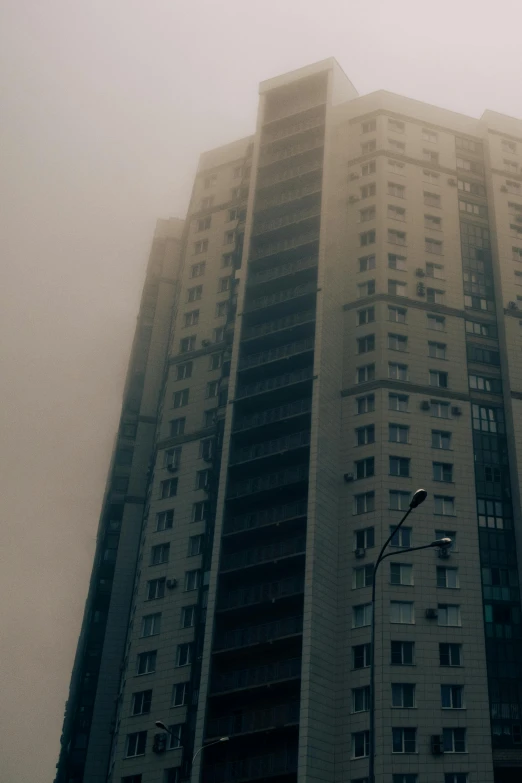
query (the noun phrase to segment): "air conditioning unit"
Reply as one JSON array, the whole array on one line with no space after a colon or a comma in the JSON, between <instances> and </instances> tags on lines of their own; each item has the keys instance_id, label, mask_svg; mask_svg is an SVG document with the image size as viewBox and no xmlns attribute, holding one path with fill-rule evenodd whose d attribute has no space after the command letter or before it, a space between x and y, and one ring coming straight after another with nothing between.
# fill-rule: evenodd
<instances>
[{"instance_id":1,"label":"air conditioning unit","mask_svg":"<svg viewBox=\"0 0 522 783\"><path fill-rule=\"evenodd\" d=\"M438 548L438 557L442 559L448 559L450 556L450 548L448 547L442 547Z\"/></svg>"},{"instance_id":2,"label":"air conditioning unit","mask_svg":"<svg viewBox=\"0 0 522 783\"><path fill-rule=\"evenodd\" d=\"M173 473L178 471L178 466L172 463L167 465L167 468L169 472Z\"/></svg>"},{"instance_id":3,"label":"air conditioning unit","mask_svg":"<svg viewBox=\"0 0 522 783\"><path fill-rule=\"evenodd\" d=\"M508 188L504 185L500 187L500 191L506 193L508 192Z\"/></svg>"},{"instance_id":4,"label":"air conditioning unit","mask_svg":"<svg viewBox=\"0 0 522 783\"><path fill-rule=\"evenodd\" d=\"M166 585L168 589L174 589L176 588L178 584L178 580L176 579L172 578L166 580Z\"/></svg>"},{"instance_id":5,"label":"air conditioning unit","mask_svg":"<svg viewBox=\"0 0 522 783\"><path fill-rule=\"evenodd\" d=\"M163 732L162 733L158 733L154 735L153 745L152 748L153 752L157 754L161 754L165 752L167 748L167 733Z\"/></svg>"},{"instance_id":6,"label":"air conditioning unit","mask_svg":"<svg viewBox=\"0 0 522 783\"><path fill-rule=\"evenodd\" d=\"M425 610L425 615L426 619L437 619L438 615L438 611L433 608L429 608Z\"/></svg>"},{"instance_id":7,"label":"air conditioning unit","mask_svg":"<svg viewBox=\"0 0 522 783\"><path fill-rule=\"evenodd\" d=\"M453 187L457 186L457 180L456 180L453 178L449 178L447 181L449 185Z\"/></svg>"},{"instance_id":8,"label":"air conditioning unit","mask_svg":"<svg viewBox=\"0 0 522 783\"><path fill-rule=\"evenodd\" d=\"M348 483L354 480L354 474L352 473L345 473L344 476L344 481Z\"/></svg>"},{"instance_id":9,"label":"air conditioning unit","mask_svg":"<svg viewBox=\"0 0 522 783\"><path fill-rule=\"evenodd\" d=\"M451 411L452 415L457 416L463 415L462 414L462 410L460 406L452 406Z\"/></svg>"},{"instance_id":10,"label":"air conditioning unit","mask_svg":"<svg viewBox=\"0 0 522 783\"><path fill-rule=\"evenodd\" d=\"M444 753L443 741L441 735L431 735L431 753L434 755L443 755Z\"/></svg>"},{"instance_id":11,"label":"air conditioning unit","mask_svg":"<svg viewBox=\"0 0 522 783\"><path fill-rule=\"evenodd\" d=\"M431 409L431 405L430 401L426 400L425 400L423 401L422 401L420 406L421 410L429 411Z\"/></svg>"},{"instance_id":12,"label":"air conditioning unit","mask_svg":"<svg viewBox=\"0 0 522 783\"><path fill-rule=\"evenodd\" d=\"M417 286L417 295L420 296L425 296L425 287L423 283L418 283Z\"/></svg>"},{"instance_id":13,"label":"air conditioning unit","mask_svg":"<svg viewBox=\"0 0 522 783\"><path fill-rule=\"evenodd\" d=\"M348 202L351 204L355 203L359 201L359 198L354 195L350 195L352 196L349 196Z\"/></svg>"},{"instance_id":14,"label":"air conditioning unit","mask_svg":"<svg viewBox=\"0 0 522 783\"><path fill-rule=\"evenodd\" d=\"M365 549L363 548L357 548L355 551L355 556L357 559L361 559L365 557Z\"/></svg>"},{"instance_id":15,"label":"air conditioning unit","mask_svg":"<svg viewBox=\"0 0 522 783\"><path fill-rule=\"evenodd\" d=\"M349 180L352 181L356 180L359 178L359 174L358 174L354 172L349 175Z\"/></svg>"},{"instance_id":16,"label":"air conditioning unit","mask_svg":"<svg viewBox=\"0 0 522 783\"><path fill-rule=\"evenodd\" d=\"M415 273L417 277L421 277L419 278L425 277L425 270L421 268L417 268Z\"/></svg>"},{"instance_id":17,"label":"air conditioning unit","mask_svg":"<svg viewBox=\"0 0 522 783\"><path fill-rule=\"evenodd\" d=\"M513 310L517 310L518 308L518 306L516 302L514 301L510 301L508 304L508 309Z\"/></svg>"},{"instance_id":18,"label":"air conditioning unit","mask_svg":"<svg viewBox=\"0 0 522 783\"><path fill-rule=\"evenodd\" d=\"M211 345L212 343L213 342L209 339L203 339L201 343L203 347L207 347Z\"/></svg>"}]
</instances>

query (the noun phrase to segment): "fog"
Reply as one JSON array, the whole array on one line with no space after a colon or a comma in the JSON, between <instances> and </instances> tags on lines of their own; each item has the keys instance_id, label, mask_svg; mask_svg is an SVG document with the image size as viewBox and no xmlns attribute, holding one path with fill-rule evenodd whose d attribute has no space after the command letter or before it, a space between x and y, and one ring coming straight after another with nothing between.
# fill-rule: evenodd
<instances>
[{"instance_id":1,"label":"fog","mask_svg":"<svg viewBox=\"0 0 522 783\"><path fill-rule=\"evenodd\" d=\"M54 776L64 706L89 577L98 519L148 252L156 217L184 216L199 152L253 132L259 81L334 55L361 94L386 89L477 117L487 108L522 118L521 55L522 6L518 0L420 2L416 0L174 0L4 0L0 9L1 171L1 340L1 559L0 780L4 783L50 783Z\"/></svg>"}]
</instances>

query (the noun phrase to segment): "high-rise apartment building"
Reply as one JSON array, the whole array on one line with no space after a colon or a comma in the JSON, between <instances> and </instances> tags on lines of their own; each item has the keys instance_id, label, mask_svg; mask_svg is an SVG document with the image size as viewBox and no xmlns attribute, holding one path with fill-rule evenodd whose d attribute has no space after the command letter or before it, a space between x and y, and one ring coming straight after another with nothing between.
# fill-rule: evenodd
<instances>
[{"instance_id":1,"label":"high-rise apartment building","mask_svg":"<svg viewBox=\"0 0 522 783\"><path fill-rule=\"evenodd\" d=\"M99 532L97 553L66 713L56 783L247 783L364 783L368 774L370 594L373 561L419 486L430 494L391 543L397 555L385 562L379 575L376 608L376 780L380 783L517 783L522 780L522 627L517 550L522 548L519 465L522 461L522 121L486 111L480 121L383 91L360 97L333 59L262 83L255 135L202 155L186 222L161 221L154 241ZM453 539L450 552L404 552L444 535Z\"/></svg>"}]
</instances>

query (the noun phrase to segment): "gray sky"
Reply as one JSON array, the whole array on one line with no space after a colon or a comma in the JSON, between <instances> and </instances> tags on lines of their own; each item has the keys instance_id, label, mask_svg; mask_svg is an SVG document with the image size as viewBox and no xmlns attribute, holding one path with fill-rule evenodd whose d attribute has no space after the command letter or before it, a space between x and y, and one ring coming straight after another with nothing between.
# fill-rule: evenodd
<instances>
[{"instance_id":1,"label":"gray sky","mask_svg":"<svg viewBox=\"0 0 522 783\"><path fill-rule=\"evenodd\" d=\"M64 706L94 548L96 529L147 256L156 217L184 216L199 152L253 132L259 81L329 56L335 56L361 94L383 88L477 117L487 108L522 118L521 63L522 7L519 0L437 0L226 0L3 0L0 10L0 86L2 106L0 180L0 320L1 529L0 722L0 780L4 783L49 783L53 778Z\"/></svg>"}]
</instances>

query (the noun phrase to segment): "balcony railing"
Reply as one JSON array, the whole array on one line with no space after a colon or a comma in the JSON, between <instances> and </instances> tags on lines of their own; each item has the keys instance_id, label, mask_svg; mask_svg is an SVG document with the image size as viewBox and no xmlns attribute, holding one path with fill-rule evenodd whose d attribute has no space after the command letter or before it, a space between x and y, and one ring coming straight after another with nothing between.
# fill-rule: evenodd
<instances>
[{"instance_id":1,"label":"balcony railing","mask_svg":"<svg viewBox=\"0 0 522 783\"><path fill-rule=\"evenodd\" d=\"M314 231L301 234L293 238L286 238L262 244L261 246L253 250L252 256L252 260L256 260L280 253L285 251L304 246L311 243L319 241L319 231Z\"/></svg>"},{"instance_id":2,"label":"balcony railing","mask_svg":"<svg viewBox=\"0 0 522 783\"><path fill-rule=\"evenodd\" d=\"M304 579L301 575L276 581L266 582L247 586L223 592L219 597L218 606L218 610L225 610L250 606L269 601L271 601L281 598L302 593L304 588Z\"/></svg>"},{"instance_id":3,"label":"balcony railing","mask_svg":"<svg viewBox=\"0 0 522 783\"><path fill-rule=\"evenodd\" d=\"M312 309L295 313L276 319L265 322L249 327L244 327L242 336L244 340L256 338L292 327L304 323L310 322L314 320L316 315L315 310Z\"/></svg>"},{"instance_id":4,"label":"balcony railing","mask_svg":"<svg viewBox=\"0 0 522 783\"><path fill-rule=\"evenodd\" d=\"M309 445L310 441L310 431L306 430L254 444L234 451L230 461L230 465L235 465L249 461L303 447Z\"/></svg>"},{"instance_id":5,"label":"balcony railing","mask_svg":"<svg viewBox=\"0 0 522 783\"><path fill-rule=\"evenodd\" d=\"M306 338L301 340L289 343L258 353L248 355L239 360L239 370L251 368L296 355L314 349L314 338Z\"/></svg>"},{"instance_id":6,"label":"balcony railing","mask_svg":"<svg viewBox=\"0 0 522 783\"><path fill-rule=\"evenodd\" d=\"M307 143L300 143L296 141L292 143L288 143L281 149L276 152L271 153L265 153L261 158L259 166L262 167L288 159L289 157L316 150L324 146L324 140L322 135L314 134L315 138Z\"/></svg>"},{"instance_id":7,"label":"balcony railing","mask_svg":"<svg viewBox=\"0 0 522 783\"><path fill-rule=\"evenodd\" d=\"M282 680L296 678L300 677L301 671L301 658L293 658L268 664L243 669L216 676L213 681L212 693L219 693L237 689L254 687Z\"/></svg>"},{"instance_id":8,"label":"balcony railing","mask_svg":"<svg viewBox=\"0 0 522 783\"><path fill-rule=\"evenodd\" d=\"M292 384L311 379L313 376L313 367L307 367L300 370L266 378L257 382L237 387L236 399L240 399L246 397L288 386Z\"/></svg>"},{"instance_id":9,"label":"balcony railing","mask_svg":"<svg viewBox=\"0 0 522 783\"><path fill-rule=\"evenodd\" d=\"M262 144L268 144L283 138L287 137L324 125L324 108L314 112L312 116L287 124L280 128L274 128L269 131L265 131L262 137Z\"/></svg>"},{"instance_id":10,"label":"balcony railing","mask_svg":"<svg viewBox=\"0 0 522 783\"><path fill-rule=\"evenodd\" d=\"M255 780L295 773L297 772L297 750L289 749L281 752L268 753L239 760L215 764L204 768L203 777L204 783L241 783L247 781Z\"/></svg>"},{"instance_id":11,"label":"balcony railing","mask_svg":"<svg viewBox=\"0 0 522 783\"><path fill-rule=\"evenodd\" d=\"M296 178L308 173L322 169L323 162L321 157L313 161L294 166L287 166L269 174L267 173L259 179L259 188L264 188L272 186L290 179Z\"/></svg>"},{"instance_id":12,"label":"balcony railing","mask_svg":"<svg viewBox=\"0 0 522 783\"><path fill-rule=\"evenodd\" d=\"M241 497L260 492L267 491L291 484L309 480L308 477L309 470L308 465L302 465L285 469L272 473L268 473L238 482L231 483L228 494L229 499Z\"/></svg>"},{"instance_id":13,"label":"balcony railing","mask_svg":"<svg viewBox=\"0 0 522 783\"><path fill-rule=\"evenodd\" d=\"M321 181L319 177L308 184L296 187L290 187L281 192L277 193L269 198L261 199L255 202L255 213L260 212L264 210L283 205L302 198L308 195L319 193L321 190Z\"/></svg>"},{"instance_id":14,"label":"balcony railing","mask_svg":"<svg viewBox=\"0 0 522 783\"><path fill-rule=\"evenodd\" d=\"M303 625L303 616L295 616L267 623L235 629L218 633L215 638L214 649L219 650L238 648L274 641L278 639L302 633Z\"/></svg>"},{"instance_id":15,"label":"balcony railing","mask_svg":"<svg viewBox=\"0 0 522 783\"><path fill-rule=\"evenodd\" d=\"M314 268L317 266L317 256L306 256L306 257L290 262L282 264L251 274L248 279L248 286L262 283L292 274L305 269Z\"/></svg>"},{"instance_id":16,"label":"balcony railing","mask_svg":"<svg viewBox=\"0 0 522 783\"><path fill-rule=\"evenodd\" d=\"M292 702L262 709L253 710L209 720L207 728L207 738L215 737L228 736L265 730L269 728L279 727L299 723L299 702Z\"/></svg>"},{"instance_id":17,"label":"balcony railing","mask_svg":"<svg viewBox=\"0 0 522 783\"><path fill-rule=\"evenodd\" d=\"M323 88L309 92L306 98L302 97L300 99L296 96L283 101L277 108L273 106L271 111L267 112L264 118L264 124L277 122L293 116L319 107L324 105L326 98L326 92Z\"/></svg>"},{"instance_id":18,"label":"balcony railing","mask_svg":"<svg viewBox=\"0 0 522 783\"><path fill-rule=\"evenodd\" d=\"M265 296L259 297L253 300L244 308L245 312L250 312L277 304L291 300L317 291L317 285L314 281L313 283L307 283L281 290Z\"/></svg>"},{"instance_id":19,"label":"balcony railing","mask_svg":"<svg viewBox=\"0 0 522 783\"><path fill-rule=\"evenodd\" d=\"M255 225L252 235L254 237L270 231L273 231L290 225L297 224L303 221L320 216L320 206L315 206L305 210L298 210L279 217L275 217L265 221L261 221Z\"/></svg>"},{"instance_id":20,"label":"balcony railing","mask_svg":"<svg viewBox=\"0 0 522 783\"><path fill-rule=\"evenodd\" d=\"M294 538L272 543L258 547L254 547L228 554L223 556L221 562L221 571L224 572L254 565L268 562L297 554L304 554L306 547L306 540L305 536L294 537Z\"/></svg>"},{"instance_id":21,"label":"balcony railing","mask_svg":"<svg viewBox=\"0 0 522 783\"><path fill-rule=\"evenodd\" d=\"M291 417L310 412L312 403L311 398L305 398L289 403L238 418L234 423L233 431L237 432L281 421Z\"/></svg>"}]
</instances>

